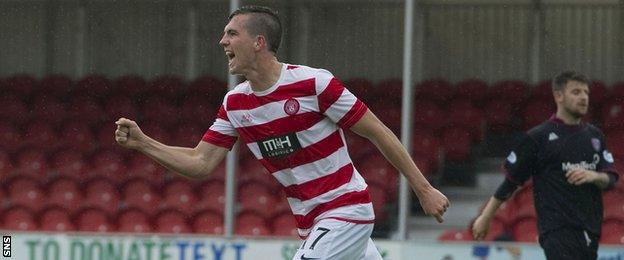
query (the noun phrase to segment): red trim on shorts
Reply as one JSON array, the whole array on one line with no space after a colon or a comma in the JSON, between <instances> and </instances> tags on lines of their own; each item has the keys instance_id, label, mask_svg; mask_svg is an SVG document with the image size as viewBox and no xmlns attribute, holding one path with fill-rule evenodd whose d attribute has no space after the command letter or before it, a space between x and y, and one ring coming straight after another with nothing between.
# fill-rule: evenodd
<instances>
[{"instance_id":1,"label":"red trim on shorts","mask_svg":"<svg viewBox=\"0 0 624 260\"><path fill-rule=\"evenodd\" d=\"M356 224L373 224L375 223L375 219L369 220L356 220L344 218L338 217L328 217L326 218L321 219L318 221L325 219L335 219L341 221L348 222Z\"/></svg>"}]
</instances>

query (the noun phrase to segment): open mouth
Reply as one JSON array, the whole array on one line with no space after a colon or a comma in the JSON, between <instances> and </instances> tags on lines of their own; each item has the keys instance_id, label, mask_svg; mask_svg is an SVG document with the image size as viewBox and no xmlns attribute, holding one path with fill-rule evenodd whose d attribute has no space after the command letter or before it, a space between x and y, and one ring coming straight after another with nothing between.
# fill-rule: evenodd
<instances>
[{"instance_id":1,"label":"open mouth","mask_svg":"<svg viewBox=\"0 0 624 260\"><path fill-rule=\"evenodd\" d=\"M235 57L235 54L234 53L230 51L226 51L226 53L225 53L228 58L229 62L230 61Z\"/></svg>"}]
</instances>

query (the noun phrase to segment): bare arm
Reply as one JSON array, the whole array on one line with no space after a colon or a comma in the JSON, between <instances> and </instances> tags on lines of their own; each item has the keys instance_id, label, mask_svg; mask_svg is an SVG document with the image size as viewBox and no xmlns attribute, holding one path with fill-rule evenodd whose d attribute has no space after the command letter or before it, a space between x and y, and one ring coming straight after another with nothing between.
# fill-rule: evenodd
<instances>
[{"instance_id":1,"label":"bare arm","mask_svg":"<svg viewBox=\"0 0 624 260\"><path fill-rule=\"evenodd\" d=\"M213 170L223 159L227 153L228 149L205 142L200 142L196 147L191 148L168 146L157 141L144 134L135 122L126 118L121 118L116 122L117 126L115 136L117 143L126 148L134 149L141 152L155 160L169 170L190 178L203 178L208 176Z\"/></svg>"},{"instance_id":2,"label":"bare arm","mask_svg":"<svg viewBox=\"0 0 624 260\"><path fill-rule=\"evenodd\" d=\"M405 176L411 187L417 196L426 214L434 216L441 223L443 220L442 216L450 204L447 198L430 184L417 167L394 133L389 129L369 110L363 116L356 124L351 127L352 131L368 139L377 146L382 153L388 160L396 168Z\"/></svg>"},{"instance_id":3,"label":"bare arm","mask_svg":"<svg viewBox=\"0 0 624 260\"><path fill-rule=\"evenodd\" d=\"M473 236L476 240L482 240L487 234L489 230L490 223L499 207L505 202L500 200L493 196L492 196L487 203L485 207L481 213L477 218L473 224L472 228Z\"/></svg>"}]
</instances>

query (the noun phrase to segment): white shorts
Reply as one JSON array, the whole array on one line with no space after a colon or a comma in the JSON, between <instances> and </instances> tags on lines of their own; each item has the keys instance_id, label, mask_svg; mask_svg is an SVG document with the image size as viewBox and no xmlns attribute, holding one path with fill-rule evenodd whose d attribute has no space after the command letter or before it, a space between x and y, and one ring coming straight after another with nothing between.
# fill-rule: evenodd
<instances>
[{"instance_id":1,"label":"white shorts","mask_svg":"<svg viewBox=\"0 0 624 260\"><path fill-rule=\"evenodd\" d=\"M293 260L304 260L308 259L323 260L382 260L381 256L370 237L373 229L373 224L357 224L334 219L323 219L314 225L311 232L307 238L302 244L293 258Z\"/></svg>"}]
</instances>

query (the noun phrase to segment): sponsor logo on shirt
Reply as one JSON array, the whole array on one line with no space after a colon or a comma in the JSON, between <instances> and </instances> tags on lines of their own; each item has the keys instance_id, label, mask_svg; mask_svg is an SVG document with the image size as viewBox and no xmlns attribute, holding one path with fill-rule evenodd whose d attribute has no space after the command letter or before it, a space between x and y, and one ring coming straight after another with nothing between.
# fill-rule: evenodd
<instances>
[{"instance_id":1,"label":"sponsor logo on shirt","mask_svg":"<svg viewBox=\"0 0 624 260\"><path fill-rule=\"evenodd\" d=\"M274 137L257 142L257 143L264 158L278 158L288 156L301 149L301 145L295 133L292 133L287 135L282 136Z\"/></svg>"},{"instance_id":2,"label":"sponsor logo on shirt","mask_svg":"<svg viewBox=\"0 0 624 260\"><path fill-rule=\"evenodd\" d=\"M549 135L548 140L551 141L557 140L559 138L555 133L551 132Z\"/></svg>"},{"instance_id":3,"label":"sponsor logo on shirt","mask_svg":"<svg viewBox=\"0 0 624 260\"><path fill-rule=\"evenodd\" d=\"M576 169L592 170L596 170L597 166L600 161L600 157L598 154L594 154L593 158L593 162L582 161L578 163L576 163L566 162L562 163L562 170L567 172L568 171Z\"/></svg>"},{"instance_id":4,"label":"sponsor logo on shirt","mask_svg":"<svg viewBox=\"0 0 624 260\"><path fill-rule=\"evenodd\" d=\"M607 150L604 150L603 153L603 158L609 163L613 163L614 161L613 155Z\"/></svg>"},{"instance_id":5,"label":"sponsor logo on shirt","mask_svg":"<svg viewBox=\"0 0 624 260\"><path fill-rule=\"evenodd\" d=\"M517 157L514 151L512 151L507 158L507 161L512 164L516 163L517 159Z\"/></svg>"}]
</instances>

